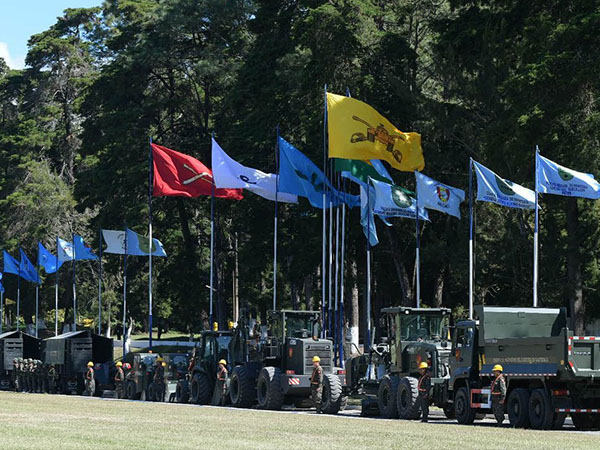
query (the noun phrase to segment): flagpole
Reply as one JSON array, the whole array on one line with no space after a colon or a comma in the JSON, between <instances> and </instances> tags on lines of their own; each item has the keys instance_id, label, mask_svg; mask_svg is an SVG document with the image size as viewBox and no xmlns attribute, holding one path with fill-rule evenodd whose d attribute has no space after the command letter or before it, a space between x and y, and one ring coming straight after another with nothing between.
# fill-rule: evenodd
<instances>
[{"instance_id":1,"label":"flagpole","mask_svg":"<svg viewBox=\"0 0 600 450\"><path fill-rule=\"evenodd\" d=\"M277 251L278 229L278 195L279 175L278 154L279 132L279 125L276 127L277 139L275 150L276 189L275 196L274 230L274 239L273 270L273 310L276 310L277 300Z\"/></svg>"},{"instance_id":2,"label":"flagpole","mask_svg":"<svg viewBox=\"0 0 600 450\"><path fill-rule=\"evenodd\" d=\"M152 141L152 136L149 139L149 184L148 207L149 215L148 213L149 228L148 232L149 244L149 275L148 286L149 308L149 318L148 322L149 326L149 349L152 349L153 341L152 337L153 331L153 301L152 278L152 256L153 240L152 217L152 205L153 183L153 164Z\"/></svg>"},{"instance_id":3,"label":"flagpole","mask_svg":"<svg viewBox=\"0 0 600 450\"><path fill-rule=\"evenodd\" d=\"M370 243L371 221L370 196L370 181L367 184L367 220L368 226L366 259L367 270L366 283L366 306L367 328L367 343L363 346L366 352L370 350L371 330L371 247Z\"/></svg>"},{"instance_id":4,"label":"flagpole","mask_svg":"<svg viewBox=\"0 0 600 450\"><path fill-rule=\"evenodd\" d=\"M416 267L416 307L420 309L420 300L421 302L420 293L420 247L419 224L419 212L418 193L416 199L416 218L415 222L416 226L415 232L416 238L416 257L415 261Z\"/></svg>"},{"instance_id":5,"label":"flagpole","mask_svg":"<svg viewBox=\"0 0 600 450\"><path fill-rule=\"evenodd\" d=\"M325 336L325 327L326 283L326 222L327 218L326 203L326 187L323 191L323 203L322 240L322 288L321 311L323 327L321 333L324 338ZM327 153L327 86L325 83L324 88L324 113L323 136L323 172L326 173Z\"/></svg>"},{"instance_id":6,"label":"flagpole","mask_svg":"<svg viewBox=\"0 0 600 450\"><path fill-rule=\"evenodd\" d=\"M338 329L339 315L338 317L339 311L338 305L339 301L338 293L339 295L339 252L340 214L340 209L339 204L336 208L336 221L335 244L335 293L334 297L335 301L334 309L335 307L334 324L333 329L334 342L339 343ZM337 183L337 177L334 173L335 181L339 191L339 183Z\"/></svg>"},{"instance_id":7,"label":"flagpole","mask_svg":"<svg viewBox=\"0 0 600 450\"><path fill-rule=\"evenodd\" d=\"M18 274L17 283L17 302L16 319L16 323L17 331L19 331L20 327L19 319L20 313L20 287L21 269L21 265L19 264Z\"/></svg>"},{"instance_id":8,"label":"flagpole","mask_svg":"<svg viewBox=\"0 0 600 450\"><path fill-rule=\"evenodd\" d=\"M4 333L3 332L4 312L4 289L0 290L0 334Z\"/></svg>"},{"instance_id":9,"label":"flagpole","mask_svg":"<svg viewBox=\"0 0 600 450\"><path fill-rule=\"evenodd\" d=\"M59 277L59 257L58 236L56 239L56 255L57 261L56 259L57 268L55 278L55 336L59 335L58 334L58 299Z\"/></svg>"},{"instance_id":10,"label":"flagpole","mask_svg":"<svg viewBox=\"0 0 600 450\"><path fill-rule=\"evenodd\" d=\"M469 319L473 320L473 300L474 278L474 265L473 242L474 233L473 212L472 178L473 176L472 172L473 162L472 158L470 158L469 165Z\"/></svg>"},{"instance_id":11,"label":"flagpole","mask_svg":"<svg viewBox=\"0 0 600 450\"><path fill-rule=\"evenodd\" d=\"M535 214L534 237L534 245L533 278L533 307L538 307L538 257L539 259L538 250L539 220L538 193L538 160L539 148L536 144L535 159Z\"/></svg>"},{"instance_id":12,"label":"flagpole","mask_svg":"<svg viewBox=\"0 0 600 450\"><path fill-rule=\"evenodd\" d=\"M103 245L102 240L102 230L100 227L99 232L99 270L98 293L98 334L101 335L102 333L102 329L101 325L102 319L102 249Z\"/></svg>"},{"instance_id":13,"label":"flagpole","mask_svg":"<svg viewBox=\"0 0 600 450\"><path fill-rule=\"evenodd\" d=\"M37 339L38 335L38 330L39 308L39 290L41 279L40 281L39 254L39 241L38 243L38 248L37 267L36 265L37 271L37 275L38 279L36 285L36 294L35 315L35 336Z\"/></svg>"},{"instance_id":14,"label":"flagpole","mask_svg":"<svg viewBox=\"0 0 600 450\"><path fill-rule=\"evenodd\" d=\"M214 176L212 180L211 193L211 224L210 231L211 229L210 246L210 283L209 306L209 329L213 330L213 296L214 286L213 287L214 278L214 214L215 191L214 184Z\"/></svg>"},{"instance_id":15,"label":"flagpole","mask_svg":"<svg viewBox=\"0 0 600 450\"><path fill-rule=\"evenodd\" d=\"M344 321L344 273L345 251L345 223L346 213L345 190L344 188L344 201L342 204L342 219L341 242L341 252L340 285L340 302L339 325L339 344L340 366L344 367L343 333Z\"/></svg>"}]
</instances>

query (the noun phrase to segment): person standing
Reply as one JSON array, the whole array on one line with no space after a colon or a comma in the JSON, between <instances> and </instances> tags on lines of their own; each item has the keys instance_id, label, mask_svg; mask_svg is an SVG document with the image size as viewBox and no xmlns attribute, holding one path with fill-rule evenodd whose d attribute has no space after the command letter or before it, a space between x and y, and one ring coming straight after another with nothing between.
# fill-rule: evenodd
<instances>
[{"instance_id":1,"label":"person standing","mask_svg":"<svg viewBox=\"0 0 600 450\"><path fill-rule=\"evenodd\" d=\"M122 399L124 396L124 383L125 377L124 372L122 367L123 365L121 361L117 361L116 366L116 372L114 378L115 388L116 394L118 399Z\"/></svg>"},{"instance_id":2,"label":"person standing","mask_svg":"<svg viewBox=\"0 0 600 450\"><path fill-rule=\"evenodd\" d=\"M492 405L493 412L498 424L502 424L504 420L504 405L507 391L506 382L503 373L503 368L500 364L496 364L492 370L494 377L491 385Z\"/></svg>"},{"instance_id":3,"label":"person standing","mask_svg":"<svg viewBox=\"0 0 600 450\"><path fill-rule=\"evenodd\" d=\"M48 369L47 378L48 376L48 390L50 394L56 394L57 392L57 383L58 375L56 371L55 367L52 363Z\"/></svg>"},{"instance_id":4,"label":"person standing","mask_svg":"<svg viewBox=\"0 0 600 450\"><path fill-rule=\"evenodd\" d=\"M166 364L160 356L156 361L157 366L155 371L153 380L155 384L156 388L156 398L153 400L161 402L164 401L165 389L165 370Z\"/></svg>"},{"instance_id":5,"label":"person standing","mask_svg":"<svg viewBox=\"0 0 600 450\"><path fill-rule=\"evenodd\" d=\"M222 359L218 362L218 369L216 379L215 389L212 402L213 406L225 406L226 399L228 372L226 365L227 364L226 360Z\"/></svg>"},{"instance_id":6,"label":"person standing","mask_svg":"<svg viewBox=\"0 0 600 450\"><path fill-rule=\"evenodd\" d=\"M419 365L419 369L420 377L418 381L418 398L420 406L422 413L421 422L428 422L429 410L429 405L430 401L429 394L431 386L431 376L429 372L429 366L427 362L421 362Z\"/></svg>"},{"instance_id":7,"label":"person standing","mask_svg":"<svg viewBox=\"0 0 600 450\"><path fill-rule=\"evenodd\" d=\"M28 382L28 392L33 393L36 391L35 375L35 371L34 360L30 358L28 360L27 372Z\"/></svg>"},{"instance_id":8,"label":"person standing","mask_svg":"<svg viewBox=\"0 0 600 450\"><path fill-rule=\"evenodd\" d=\"M16 392L20 391L19 390L18 375L18 358L14 358L13 361L11 376L11 380Z\"/></svg>"},{"instance_id":9,"label":"person standing","mask_svg":"<svg viewBox=\"0 0 600 450\"><path fill-rule=\"evenodd\" d=\"M320 365L320 357L316 355L312 357L313 367L313 371L310 379L311 393L311 397L316 409L316 413L319 414L321 413L322 401L323 379L323 371Z\"/></svg>"},{"instance_id":10,"label":"person standing","mask_svg":"<svg viewBox=\"0 0 600 450\"><path fill-rule=\"evenodd\" d=\"M94 366L93 362L89 361L87 365L87 371L85 377L85 391L87 396L93 396L95 392L95 374L93 366Z\"/></svg>"}]
</instances>

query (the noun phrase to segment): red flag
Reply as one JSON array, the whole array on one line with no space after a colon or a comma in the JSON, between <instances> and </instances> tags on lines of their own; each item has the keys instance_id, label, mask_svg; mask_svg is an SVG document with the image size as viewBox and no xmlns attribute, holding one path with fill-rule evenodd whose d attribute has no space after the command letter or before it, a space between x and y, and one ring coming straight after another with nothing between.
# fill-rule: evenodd
<instances>
[{"instance_id":1,"label":"red flag","mask_svg":"<svg viewBox=\"0 0 600 450\"><path fill-rule=\"evenodd\" d=\"M172 196L195 197L206 195L212 195L213 187L213 180L212 171L199 161L193 157L152 143L154 175L153 190L153 196ZM239 200L243 198L242 189L230 189L214 188L215 197Z\"/></svg>"}]
</instances>

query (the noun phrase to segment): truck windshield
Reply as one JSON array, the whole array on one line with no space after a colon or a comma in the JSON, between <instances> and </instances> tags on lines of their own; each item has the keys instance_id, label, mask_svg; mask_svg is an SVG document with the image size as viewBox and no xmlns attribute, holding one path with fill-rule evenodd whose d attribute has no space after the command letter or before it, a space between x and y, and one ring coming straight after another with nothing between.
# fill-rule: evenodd
<instances>
[{"instance_id":1,"label":"truck windshield","mask_svg":"<svg viewBox=\"0 0 600 450\"><path fill-rule=\"evenodd\" d=\"M400 330L399 330L400 339L409 341L428 340L442 340L442 335L443 327L447 325L447 317L438 315L400 315Z\"/></svg>"},{"instance_id":2,"label":"truck windshield","mask_svg":"<svg viewBox=\"0 0 600 450\"><path fill-rule=\"evenodd\" d=\"M220 336L216 338L219 350L223 349L227 349L231 340L232 336Z\"/></svg>"},{"instance_id":3,"label":"truck windshield","mask_svg":"<svg viewBox=\"0 0 600 450\"><path fill-rule=\"evenodd\" d=\"M301 316L286 316L286 336L291 337L309 337L311 334L313 316L307 315Z\"/></svg>"}]
</instances>

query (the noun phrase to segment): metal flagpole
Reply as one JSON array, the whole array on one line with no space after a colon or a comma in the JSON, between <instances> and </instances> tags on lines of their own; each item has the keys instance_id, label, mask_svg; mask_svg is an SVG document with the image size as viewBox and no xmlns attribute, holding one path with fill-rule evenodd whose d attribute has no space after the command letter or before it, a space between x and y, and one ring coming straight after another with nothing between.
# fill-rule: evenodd
<instances>
[{"instance_id":1,"label":"metal flagpole","mask_svg":"<svg viewBox=\"0 0 600 450\"><path fill-rule=\"evenodd\" d=\"M37 339L38 335L38 331L39 309L39 292L40 282L39 257L39 241L38 244L38 250L37 265L36 265L38 281L36 284L36 294L35 315L35 336Z\"/></svg>"},{"instance_id":2,"label":"metal flagpole","mask_svg":"<svg viewBox=\"0 0 600 450\"><path fill-rule=\"evenodd\" d=\"M17 301L16 320L16 324L17 332L20 328L19 318L20 314L20 280L21 276L20 263L19 265L17 283Z\"/></svg>"},{"instance_id":3,"label":"metal flagpole","mask_svg":"<svg viewBox=\"0 0 600 450\"><path fill-rule=\"evenodd\" d=\"M152 279L152 256L153 240L152 217L152 205L153 183L153 164L152 141L151 136L149 139L149 198L148 196L149 224L148 236L149 242L149 276L148 285L149 307L149 349L152 350L153 316L153 302Z\"/></svg>"},{"instance_id":4,"label":"metal flagpole","mask_svg":"<svg viewBox=\"0 0 600 450\"><path fill-rule=\"evenodd\" d=\"M73 331L77 330L77 320L76 297L76 252L74 234L72 234L72 244L73 254L72 265L73 287Z\"/></svg>"},{"instance_id":5,"label":"metal flagpole","mask_svg":"<svg viewBox=\"0 0 600 450\"><path fill-rule=\"evenodd\" d=\"M539 148L536 144L535 159L535 215L534 238L534 246L533 279L533 307L538 307L538 263L539 259L538 251L539 221L538 190L538 160Z\"/></svg>"},{"instance_id":6,"label":"metal flagpole","mask_svg":"<svg viewBox=\"0 0 600 450\"><path fill-rule=\"evenodd\" d=\"M4 290L0 290L0 334L4 333L3 332L4 312Z\"/></svg>"},{"instance_id":7,"label":"metal flagpole","mask_svg":"<svg viewBox=\"0 0 600 450\"><path fill-rule=\"evenodd\" d=\"M327 219L326 200L326 186L323 192L323 205L322 203L323 211L322 234L322 288L321 311L321 317L323 325L325 324L326 278L326 247L327 243L326 239L326 223ZM323 172L326 173L327 157L327 86L325 83L324 90L324 112L323 135ZM325 337L325 325L321 331L322 337Z\"/></svg>"},{"instance_id":8,"label":"metal flagpole","mask_svg":"<svg viewBox=\"0 0 600 450\"><path fill-rule=\"evenodd\" d=\"M339 307L338 309L339 297L338 298L339 291L338 286L339 280L339 235L340 229L339 225L340 221L340 208L339 204L336 208L336 221L335 244L335 297L334 295L335 303L334 308L335 312L334 319L334 342L339 342L338 324L339 320ZM337 183L337 176L333 175L336 179L336 183L339 189L339 183Z\"/></svg>"},{"instance_id":9,"label":"metal flagpole","mask_svg":"<svg viewBox=\"0 0 600 450\"><path fill-rule=\"evenodd\" d=\"M333 200L333 191L330 195L329 208L329 244L328 248L329 252L328 277L328 335L332 337L332 322L331 324L333 293L332 285L333 265Z\"/></svg>"},{"instance_id":10,"label":"metal flagpole","mask_svg":"<svg viewBox=\"0 0 600 450\"><path fill-rule=\"evenodd\" d=\"M366 306L367 328L367 342L364 346L365 351L370 350L371 332L371 247L370 242L371 222L370 195L370 189L371 187L369 182L367 182L367 220L368 226L366 259L367 268L366 287Z\"/></svg>"},{"instance_id":11,"label":"metal flagpole","mask_svg":"<svg viewBox=\"0 0 600 450\"><path fill-rule=\"evenodd\" d=\"M417 194L416 203L416 221L415 219L416 229L415 233L416 235L416 257L415 261L416 267L416 307L420 309L420 247L419 224L419 209L418 196Z\"/></svg>"},{"instance_id":12,"label":"metal flagpole","mask_svg":"<svg viewBox=\"0 0 600 450\"><path fill-rule=\"evenodd\" d=\"M279 139L279 126L276 127L277 136L277 140L275 149L276 183L275 203L274 224L274 239L273 270L273 310L276 310L277 300L277 250L278 228L278 196L279 174L278 157L279 145L278 147Z\"/></svg>"},{"instance_id":13,"label":"metal flagpole","mask_svg":"<svg viewBox=\"0 0 600 450\"><path fill-rule=\"evenodd\" d=\"M474 278L474 265L473 242L474 233L473 212L473 197L472 192L473 176L472 172L473 164L472 158L470 158L469 165L469 319L473 320L473 300Z\"/></svg>"},{"instance_id":14,"label":"metal flagpole","mask_svg":"<svg viewBox=\"0 0 600 450\"><path fill-rule=\"evenodd\" d=\"M123 256L123 311L122 338L123 356L127 355L126 354L126 348L127 328L126 324L127 318L126 316L127 312L127 250L127 226L125 226L126 233L125 238L125 252Z\"/></svg>"},{"instance_id":15,"label":"metal flagpole","mask_svg":"<svg viewBox=\"0 0 600 450\"><path fill-rule=\"evenodd\" d=\"M99 270L98 293L98 334L101 335L102 333L102 329L101 325L102 321L102 249L103 245L102 238L102 231L103 230L99 229Z\"/></svg>"},{"instance_id":16,"label":"metal flagpole","mask_svg":"<svg viewBox=\"0 0 600 450\"><path fill-rule=\"evenodd\" d=\"M340 302L339 325L339 344L340 366L344 367L343 335L344 323L344 273L345 251L345 230L346 208L345 200L342 204L342 212L341 247L340 274ZM345 188L344 190L344 197L345 195Z\"/></svg>"},{"instance_id":17,"label":"metal flagpole","mask_svg":"<svg viewBox=\"0 0 600 450\"><path fill-rule=\"evenodd\" d=\"M58 236L56 239L56 246L57 264L57 268L55 276L55 336L59 335L58 334L58 299L59 277L59 255Z\"/></svg>"},{"instance_id":18,"label":"metal flagpole","mask_svg":"<svg viewBox=\"0 0 600 450\"><path fill-rule=\"evenodd\" d=\"M211 182L212 183L211 194L211 224L210 231L211 229L210 248L210 279L209 310L209 320L210 330L213 326L213 297L214 285L213 287L214 279L214 214L214 204L215 200L214 183L214 177Z\"/></svg>"}]
</instances>

